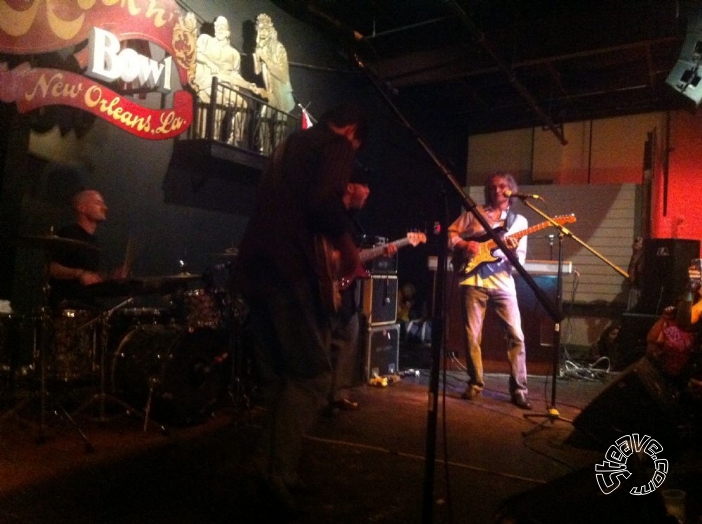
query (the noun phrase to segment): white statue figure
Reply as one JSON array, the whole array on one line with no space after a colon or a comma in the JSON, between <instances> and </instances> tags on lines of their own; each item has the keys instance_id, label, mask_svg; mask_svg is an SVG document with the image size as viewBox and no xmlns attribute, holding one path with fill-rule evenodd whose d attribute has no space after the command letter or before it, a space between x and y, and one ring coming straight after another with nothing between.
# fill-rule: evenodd
<instances>
[{"instance_id":1,"label":"white statue figure","mask_svg":"<svg viewBox=\"0 0 702 524\"><path fill-rule=\"evenodd\" d=\"M210 103L212 80L216 76L219 84L236 89L241 88L247 89L257 94L262 93L256 84L245 80L240 73L241 57L239 52L231 45L229 24L226 18L219 15L214 22L214 37L204 33L198 37L197 42L196 70L194 84L199 99L206 103ZM243 140L244 126L248 104L246 100L239 94L225 100L218 100L215 135L219 138L219 130L224 118L231 118L231 132L227 138L229 143L238 143ZM224 116L223 112L231 116Z\"/></svg>"},{"instance_id":2,"label":"white statue figure","mask_svg":"<svg viewBox=\"0 0 702 524\"><path fill-rule=\"evenodd\" d=\"M288 58L286 49L278 40L278 36L271 19L267 14L259 14L256 19L256 48L253 56L255 73L262 75L266 90L261 95L266 97L269 105L282 113L275 113L265 106L261 112L262 126L259 133L260 145L263 152L269 152L285 135L287 128L287 113L293 110L295 106L293 91L290 80Z\"/></svg>"}]
</instances>

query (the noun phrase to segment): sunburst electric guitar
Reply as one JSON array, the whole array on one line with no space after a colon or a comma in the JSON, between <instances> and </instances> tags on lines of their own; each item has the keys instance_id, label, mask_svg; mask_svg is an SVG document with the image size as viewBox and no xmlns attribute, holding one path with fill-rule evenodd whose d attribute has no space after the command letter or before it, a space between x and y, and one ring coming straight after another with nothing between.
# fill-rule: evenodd
<instances>
[{"instance_id":1,"label":"sunburst electric guitar","mask_svg":"<svg viewBox=\"0 0 702 524\"><path fill-rule=\"evenodd\" d=\"M477 237L465 238L469 240L480 242L479 252L473 255L468 256L464 250L458 249L454 250L451 262L453 268L456 272L464 275L468 275L476 270L481 265L499 261L500 257L494 256L493 251L498 247L495 241L487 233ZM518 240L527 235L554 225L549 220L536 225L504 237L505 238L514 238ZM573 214L554 217L554 221L560 225L575 222L577 217ZM498 234L504 232L504 228L496 228L494 231Z\"/></svg>"},{"instance_id":2,"label":"sunburst electric guitar","mask_svg":"<svg viewBox=\"0 0 702 524\"><path fill-rule=\"evenodd\" d=\"M325 238L320 236L317 240L316 244L317 258L322 268L322 277L320 281L322 300L328 311L338 312L341 302L341 292L347 289L358 278L364 278L369 276L369 272L360 266L350 274L339 276L339 254ZM427 241L425 233L408 232L406 237L394 241L387 244L382 244L372 248L364 249L359 252L359 257L362 264L381 256L385 253L386 246L395 245L398 249L409 245L416 246Z\"/></svg>"}]
</instances>

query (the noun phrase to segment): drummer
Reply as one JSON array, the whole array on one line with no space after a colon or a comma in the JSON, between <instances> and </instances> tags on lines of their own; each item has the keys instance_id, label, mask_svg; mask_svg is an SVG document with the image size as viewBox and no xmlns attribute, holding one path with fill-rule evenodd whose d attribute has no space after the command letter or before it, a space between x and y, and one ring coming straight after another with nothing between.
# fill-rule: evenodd
<instances>
[{"instance_id":1,"label":"drummer","mask_svg":"<svg viewBox=\"0 0 702 524\"><path fill-rule=\"evenodd\" d=\"M91 308L90 298L85 291L85 287L102 281L103 277L100 272L100 246L96 231L100 223L106 220L107 207L103 197L98 191L89 189L81 191L74 195L71 202L74 215L74 223L61 227L56 236L84 243L54 252L49 265L50 287L50 305L54 310L70 308L79 309ZM125 278L127 269L123 266L114 271L111 278Z\"/></svg>"}]
</instances>

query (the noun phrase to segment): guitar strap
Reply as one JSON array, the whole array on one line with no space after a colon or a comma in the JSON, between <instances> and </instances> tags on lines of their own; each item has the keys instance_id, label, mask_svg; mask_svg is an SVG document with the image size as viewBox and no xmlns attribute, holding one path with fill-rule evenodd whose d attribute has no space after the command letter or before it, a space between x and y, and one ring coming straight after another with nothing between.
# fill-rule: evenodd
<instances>
[{"instance_id":1,"label":"guitar strap","mask_svg":"<svg viewBox=\"0 0 702 524\"><path fill-rule=\"evenodd\" d=\"M504 227L505 231L509 231L515 220L516 220L517 214L512 211L511 206L508 210L505 221Z\"/></svg>"}]
</instances>

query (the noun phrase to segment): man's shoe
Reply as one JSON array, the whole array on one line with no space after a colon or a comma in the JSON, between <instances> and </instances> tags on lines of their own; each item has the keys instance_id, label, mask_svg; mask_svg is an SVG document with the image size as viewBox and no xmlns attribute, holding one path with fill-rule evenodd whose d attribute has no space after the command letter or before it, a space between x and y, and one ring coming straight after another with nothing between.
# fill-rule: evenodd
<instances>
[{"instance_id":1,"label":"man's shoe","mask_svg":"<svg viewBox=\"0 0 702 524\"><path fill-rule=\"evenodd\" d=\"M527 410L531 410L532 406L525 396L518 394L513 394L511 400L512 403L521 409Z\"/></svg>"},{"instance_id":2,"label":"man's shoe","mask_svg":"<svg viewBox=\"0 0 702 524\"><path fill-rule=\"evenodd\" d=\"M482 390L479 386L475 385L469 385L461 395L462 399L470 400L474 400L481 396Z\"/></svg>"},{"instance_id":3,"label":"man's shoe","mask_svg":"<svg viewBox=\"0 0 702 524\"><path fill-rule=\"evenodd\" d=\"M359 409L359 405L358 402L353 401L347 398L343 398L336 401L331 402L331 406L340 410L345 411L354 411Z\"/></svg>"}]
</instances>

